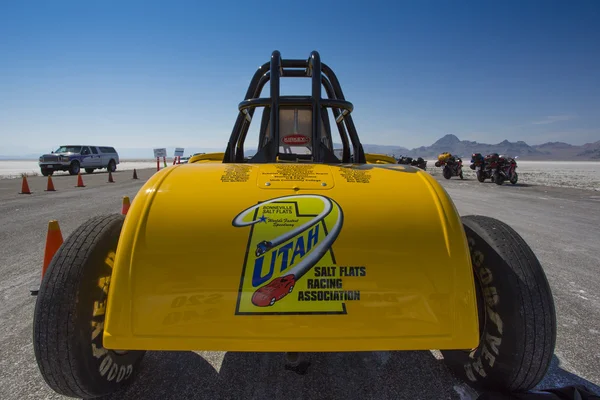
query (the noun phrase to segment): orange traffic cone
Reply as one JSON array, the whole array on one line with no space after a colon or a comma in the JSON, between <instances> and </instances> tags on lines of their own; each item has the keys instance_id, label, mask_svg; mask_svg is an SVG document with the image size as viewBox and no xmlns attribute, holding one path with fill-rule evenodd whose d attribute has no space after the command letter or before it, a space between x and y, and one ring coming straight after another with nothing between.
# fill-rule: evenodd
<instances>
[{"instance_id":1,"label":"orange traffic cone","mask_svg":"<svg viewBox=\"0 0 600 400\"><path fill-rule=\"evenodd\" d=\"M133 173L133 179L138 179L137 173L135 168L134 170Z\"/></svg>"},{"instance_id":2,"label":"orange traffic cone","mask_svg":"<svg viewBox=\"0 0 600 400\"><path fill-rule=\"evenodd\" d=\"M123 198L122 205L122 209L121 213L122 215L126 215L130 207L130 200L128 196L124 196Z\"/></svg>"},{"instance_id":3,"label":"orange traffic cone","mask_svg":"<svg viewBox=\"0 0 600 400\"><path fill-rule=\"evenodd\" d=\"M58 221L54 220L49 221L46 242L42 272L42 278L43 278L50 263L53 257L63 243L63 239L61 231L59 226Z\"/></svg>"},{"instance_id":4,"label":"orange traffic cone","mask_svg":"<svg viewBox=\"0 0 600 400\"><path fill-rule=\"evenodd\" d=\"M78 173L78 181L76 187L85 187L84 182L83 184L83 180L81 176L81 173Z\"/></svg>"},{"instance_id":5,"label":"orange traffic cone","mask_svg":"<svg viewBox=\"0 0 600 400\"><path fill-rule=\"evenodd\" d=\"M55 190L52 179L50 175L48 175L48 180L47 187L46 191L55 191Z\"/></svg>"},{"instance_id":6,"label":"orange traffic cone","mask_svg":"<svg viewBox=\"0 0 600 400\"><path fill-rule=\"evenodd\" d=\"M23 177L22 182L22 188L20 194L31 194L31 192L28 185L27 179L25 174L23 174L22 177Z\"/></svg>"},{"instance_id":7,"label":"orange traffic cone","mask_svg":"<svg viewBox=\"0 0 600 400\"><path fill-rule=\"evenodd\" d=\"M109 183L114 183L113 176L112 178L112 173L113 172L109 171L109 175L108 180Z\"/></svg>"}]
</instances>

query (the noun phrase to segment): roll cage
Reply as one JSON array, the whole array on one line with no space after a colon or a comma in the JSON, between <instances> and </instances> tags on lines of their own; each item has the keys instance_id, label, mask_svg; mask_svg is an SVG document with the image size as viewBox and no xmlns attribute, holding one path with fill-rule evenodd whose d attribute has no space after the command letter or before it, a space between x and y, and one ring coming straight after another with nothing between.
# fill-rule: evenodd
<instances>
[{"instance_id":1,"label":"roll cage","mask_svg":"<svg viewBox=\"0 0 600 400\"><path fill-rule=\"evenodd\" d=\"M353 110L353 105L345 99L338 80L331 68L321 61L319 53L313 50L307 60L295 59L282 59L279 50L272 51L271 60L258 68L250 83L244 99L238 106L239 112L224 155L223 163L272 163L281 161L323 163L366 163L365 154L350 114ZM281 77L311 78L311 96L280 96L280 81ZM259 133L258 151L250 158L244 156L244 144L255 110L259 107L264 107ZM340 137L342 146L340 157L334 151L327 108L331 108ZM260 97L263 88L270 80L270 97ZM294 153L291 148L306 147L308 154ZM322 99L322 85L328 97Z\"/></svg>"}]
</instances>

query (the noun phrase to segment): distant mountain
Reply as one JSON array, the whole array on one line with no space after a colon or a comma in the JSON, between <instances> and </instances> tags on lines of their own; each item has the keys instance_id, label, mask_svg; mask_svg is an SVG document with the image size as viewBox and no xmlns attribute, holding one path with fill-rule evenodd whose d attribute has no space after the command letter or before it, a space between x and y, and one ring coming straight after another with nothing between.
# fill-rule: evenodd
<instances>
[{"instance_id":1,"label":"distant mountain","mask_svg":"<svg viewBox=\"0 0 600 400\"><path fill-rule=\"evenodd\" d=\"M517 156L522 159L527 160L571 160L575 161L596 160L600 160L600 141L579 146L572 145L562 142L550 142L539 145L530 146L524 141L511 142L506 140L496 144L489 144L473 141L461 140L456 136L452 134L447 134L435 142L430 146L423 146L402 152L401 155L413 157L434 158L441 153L445 152L449 152L464 158L469 158L474 153L488 154L493 153L501 154L513 157Z\"/></svg>"}]
</instances>

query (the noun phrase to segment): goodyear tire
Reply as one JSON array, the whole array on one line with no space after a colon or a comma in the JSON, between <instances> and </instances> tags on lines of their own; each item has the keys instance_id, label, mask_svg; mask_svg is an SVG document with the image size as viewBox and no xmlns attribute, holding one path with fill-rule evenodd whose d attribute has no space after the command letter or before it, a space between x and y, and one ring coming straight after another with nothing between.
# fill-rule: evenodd
<instances>
[{"instance_id":1,"label":"goodyear tire","mask_svg":"<svg viewBox=\"0 0 600 400\"><path fill-rule=\"evenodd\" d=\"M517 392L530 390L538 384L547 372L554 352L556 336L556 318L552 294L542 267L532 251L519 234L502 222L485 216L464 216L462 220L467 238L474 270L477 291L480 327L480 345L471 351L442 351L446 363L455 374L477 389Z\"/></svg>"},{"instance_id":2,"label":"goodyear tire","mask_svg":"<svg viewBox=\"0 0 600 400\"><path fill-rule=\"evenodd\" d=\"M94 217L83 224L69 236L56 253L48 267L39 291L34 312L33 335L34 352L41 374L48 385L57 393L67 396L83 398L97 397L118 391L132 382L145 351L117 352L105 349L102 342L106 303L113 261L124 217L119 214L105 216Z\"/></svg>"}]
</instances>

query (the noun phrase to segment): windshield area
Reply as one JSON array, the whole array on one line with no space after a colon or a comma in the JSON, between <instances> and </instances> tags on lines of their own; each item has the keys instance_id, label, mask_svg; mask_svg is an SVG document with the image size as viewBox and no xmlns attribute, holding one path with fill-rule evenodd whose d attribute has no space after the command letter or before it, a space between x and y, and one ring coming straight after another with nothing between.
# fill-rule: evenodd
<instances>
[{"instance_id":1,"label":"windshield area","mask_svg":"<svg viewBox=\"0 0 600 400\"><path fill-rule=\"evenodd\" d=\"M62 146L55 150L55 153L80 153L81 151L81 146Z\"/></svg>"}]
</instances>

